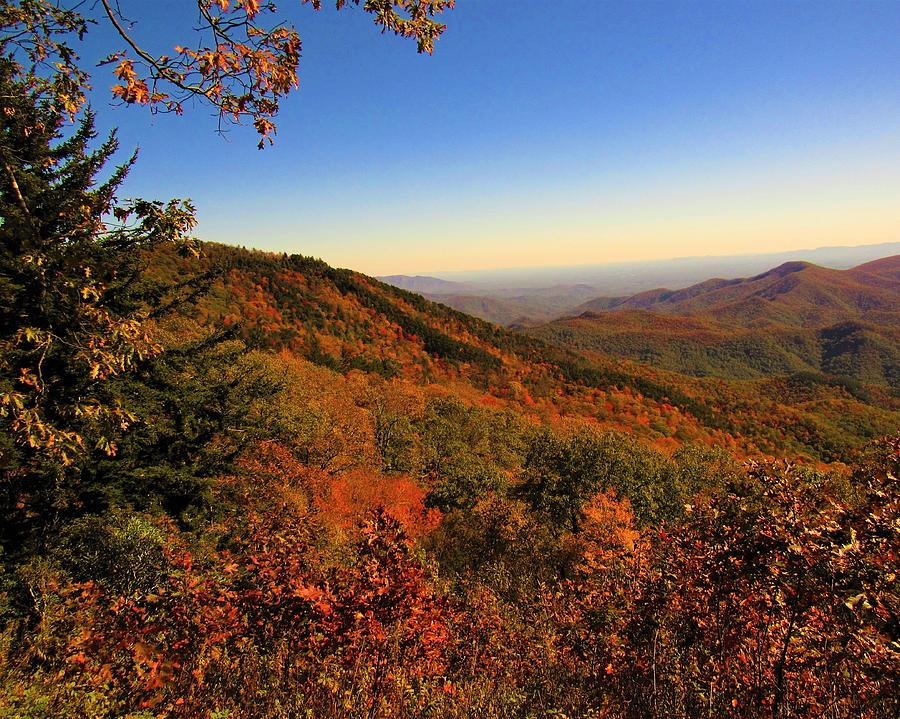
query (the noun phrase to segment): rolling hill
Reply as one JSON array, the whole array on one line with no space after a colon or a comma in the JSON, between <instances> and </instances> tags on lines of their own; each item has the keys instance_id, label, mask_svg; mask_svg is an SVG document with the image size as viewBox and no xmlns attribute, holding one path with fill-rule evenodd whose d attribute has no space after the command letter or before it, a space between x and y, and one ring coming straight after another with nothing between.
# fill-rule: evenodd
<instances>
[{"instance_id":1,"label":"rolling hill","mask_svg":"<svg viewBox=\"0 0 900 719\"><path fill-rule=\"evenodd\" d=\"M457 283L429 277L395 275L377 278L387 284L420 294L426 298L487 321L509 327L524 327L547 322L569 312L573 307L597 294L597 287L588 284L558 285L537 288L528 287L492 288L472 283Z\"/></svg>"},{"instance_id":2,"label":"rolling hill","mask_svg":"<svg viewBox=\"0 0 900 719\"><path fill-rule=\"evenodd\" d=\"M544 423L575 419L629 432L648 441L672 446L687 441L727 446L744 455L760 453L833 459L870 438L892 431L900 422L895 401L874 389L874 395L816 377L797 380L809 390L794 392L790 401L768 373L751 382L726 382L713 378L702 379L636 362L623 362L617 354L507 330L358 273L333 268L318 260L206 244L202 266L218 278L192 315L200 325L224 325L253 345L297 356L343 374L356 371L415 384L471 403L510 409ZM170 276L188 272L190 262L173 255L159 258L156 270Z\"/></svg>"},{"instance_id":3,"label":"rolling hill","mask_svg":"<svg viewBox=\"0 0 900 719\"><path fill-rule=\"evenodd\" d=\"M381 281L399 288L423 294L434 293L441 293L450 294L463 291L469 288L469 285L428 276L389 275L377 278Z\"/></svg>"},{"instance_id":4,"label":"rolling hill","mask_svg":"<svg viewBox=\"0 0 900 719\"><path fill-rule=\"evenodd\" d=\"M834 270L802 262L788 262L751 278L727 279L713 279L679 290L656 289L611 302L606 298L595 299L580 306L574 313L595 310L644 310L681 315L714 315L718 320L750 327L768 324L788 324L792 326L816 326L850 319L895 320L900 308L900 287L896 276L900 273L900 254L846 270Z\"/></svg>"},{"instance_id":5,"label":"rolling hill","mask_svg":"<svg viewBox=\"0 0 900 719\"><path fill-rule=\"evenodd\" d=\"M692 375L742 379L809 371L844 377L866 384L900 388L900 256L893 256L845 270L833 270L802 262L789 262L753 277L732 280L713 279L679 290L656 289L623 299L597 298L579 307L577 315L544 325L532 333L557 344L580 350L600 351Z\"/></svg>"},{"instance_id":6,"label":"rolling hill","mask_svg":"<svg viewBox=\"0 0 900 719\"><path fill-rule=\"evenodd\" d=\"M469 314L507 326L527 326L544 323L565 315L574 315L586 310L607 310L609 306L637 295L634 303L651 302L682 288L705 285L708 277L726 278L722 282L764 274L776 265L787 268L812 262L822 267L844 270L865 263L877 263L886 256L900 252L900 242L852 247L832 247L754 255L714 257L687 257L663 260L594 265L448 273L441 277L394 275L377 278L386 283L415 292ZM661 290L657 287L668 287L673 289Z\"/></svg>"}]
</instances>

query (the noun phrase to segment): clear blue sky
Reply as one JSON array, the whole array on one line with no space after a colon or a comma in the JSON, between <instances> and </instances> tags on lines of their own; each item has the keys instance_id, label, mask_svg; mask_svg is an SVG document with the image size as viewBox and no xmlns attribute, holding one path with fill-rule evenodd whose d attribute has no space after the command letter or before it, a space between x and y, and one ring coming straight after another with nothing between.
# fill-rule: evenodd
<instances>
[{"instance_id":1,"label":"clear blue sky","mask_svg":"<svg viewBox=\"0 0 900 719\"><path fill-rule=\"evenodd\" d=\"M285 100L275 148L259 152L252 129L234 130L226 141L214 133L215 121L200 107L182 117L149 117L142 109L107 110L97 95L101 125L119 125L124 146L141 145L141 160L127 188L129 195L191 197L198 205L203 239L320 256L331 263L377 274L580 263L791 249L831 244L862 244L900 239L900 2L606 2L587 0L459 0L433 56L418 56L411 42L381 34L359 9L316 13L289 0L278 5L297 24L303 43L300 91ZM123 8L159 52L189 37L166 29L190 2L121 0ZM102 69L94 80L99 91L113 84Z\"/></svg>"}]
</instances>

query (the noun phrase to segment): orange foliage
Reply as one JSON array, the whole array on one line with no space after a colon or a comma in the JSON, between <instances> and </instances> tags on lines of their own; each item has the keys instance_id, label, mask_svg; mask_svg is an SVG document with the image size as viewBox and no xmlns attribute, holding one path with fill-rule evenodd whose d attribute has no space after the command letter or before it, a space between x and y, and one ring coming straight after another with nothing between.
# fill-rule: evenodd
<instances>
[{"instance_id":1,"label":"orange foliage","mask_svg":"<svg viewBox=\"0 0 900 719\"><path fill-rule=\"evenodd\" d=\"M426 508L424 504L426 491L407 475L381 475L361 470L356 470L327 478L325 487L316 499L316 504L326 523L347 529L354 526L369 512L380 507L389 514L399 519L412 537L421 537L439 524L441 515L438 510Z\"/></svg>"}]
</instances>

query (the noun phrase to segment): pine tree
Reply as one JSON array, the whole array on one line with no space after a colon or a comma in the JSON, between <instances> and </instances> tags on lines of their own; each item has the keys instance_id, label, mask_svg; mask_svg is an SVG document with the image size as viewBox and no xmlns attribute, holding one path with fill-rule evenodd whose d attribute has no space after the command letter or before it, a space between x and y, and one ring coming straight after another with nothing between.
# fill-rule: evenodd
<instances>
[{"instance_id":1,"label":"pine tree","mask_svg":"<svg viewBox=\"0 0 900 719\"><path fill-rule=\"evenodd\" d=\"M0 257L0 342L3 352L3 418L19 444L34 451L49 452L67 465L78 450L97 448L114 455L115 450L106 439L108 425L126 425L130 419L103 397L104 381L133 367L135 363L160 351L146 332L145 323L162 299L159 291L141 280L147 251L166 242L184 242L195 221L190 204L137 201L128 206L117 205L115 194L136 158L115 169L107 181L97 184L97 177L119 146L113 133L93 152L88 146L95 137L93 114L86 113L74 135L61 141L61 117L39 105L4 70L0 80L4 102L0 130L3 171L0 181L0 207L2 250Z\"/></svg>"},{"instance_id":2,"label":"pine tree","mask_svg":"<svg viewBox=\"0 0 900 719\"><path fill-rule=\"evenodd\" d=\"M169 243L189 251L195 214L188 201L117 203L116 194L136 157L107 173L107 180L98 179L118 147L114 132L95 149L90 149L96 136L93 114L86 112L76 130L64 137L65 123L59 113L15 80L11 65L0 63L0 360L0 475L4 480L0 500L7 531L11 530L13 509L28 516L62 509L72 501L74 489L85 463L118 454L118 438L137 419L114 394L114 379L130 373L163 350L150 334L148 321L172 305L185 288L151 280L145 271L152 252Z\"/></svg>"}]
</instances>

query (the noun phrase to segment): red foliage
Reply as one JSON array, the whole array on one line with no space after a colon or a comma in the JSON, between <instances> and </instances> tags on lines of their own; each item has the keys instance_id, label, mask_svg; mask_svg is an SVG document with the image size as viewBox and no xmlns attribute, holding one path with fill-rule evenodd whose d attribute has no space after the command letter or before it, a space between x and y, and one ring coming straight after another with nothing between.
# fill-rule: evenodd
<instances>
[{"instance_id":1,"label":"red foliage","mask_svg":"<svg viewBox=\"0 0 900 719\"><path fill-rule=\"evenodd\" d=\"M374 707L400 677L439 678L445 670L453 613L447 601L437 594L399 523L379 508L366 517L350 566L322 574L308 564L313 555L306 532L288 518L256 525L247 541L233 551L220 551L200 565L183 548L169 551L170 571L166 581L152 592L128 597L110 597L94 584L79 585L67 593L70 609L77 613L82 630L70 640L67 650L69 674L124 702L131 710L151 708L168 716L189 717L206 715L209 690L214 689L248 705L258 701L257 688L290 679L294 693L305 690L311 695L322 691L318 677L342 666L351 678L366 673L368 700Z\"/></svg>"},{"instance_id":2,"label":"red foliage","mask_svg":"<svg viewBox=\"0 0 900 719\"><path fill-rule=\"evenodd\" d=\"M893 442L893 457L883 469L857 476L859 499L848 502L830 496L795 469L762 464L753 467L750 482L698 509L678 533L661 533L656 542L655 556L626 631L625 661L615 668L629 716L710 715L722 717L883 717L897 711L900 694L900 597L896 580L900 562L900 443Z\"/></svg>"}]
</instances>

